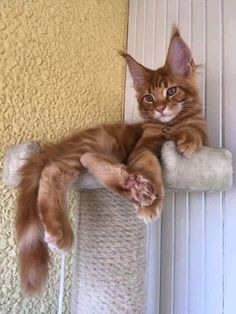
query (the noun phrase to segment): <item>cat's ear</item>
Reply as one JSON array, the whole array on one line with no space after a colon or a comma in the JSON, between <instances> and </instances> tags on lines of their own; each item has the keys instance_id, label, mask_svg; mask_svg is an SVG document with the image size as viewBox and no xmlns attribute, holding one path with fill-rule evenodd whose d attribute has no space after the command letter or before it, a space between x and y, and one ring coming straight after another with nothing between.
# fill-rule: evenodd
<instances>
[{"instance_id":1,"label":"cat's ear","mask_svg":"<svg viewBox=\"0 0 236 314\"><path fill-rule=\"evenodd\" d=\"M139 88L144 86L147 82L149 75L150 70L146 68L139 63L132 57L130 55L123 52L120 52L120 56L121 54L125 59L127 63L131 76L133 80L135 89L139 89Z\"/></svg>"},{"instance_id":2,"label":"cat's ear","mask_svg":"<svg viewBox=\"0 0 236 314\"><path fill-rule=\"evenodd\" d=\"M194 72L195 67L191 52L189 48L185 42L183 41L177 28L174 26L172 30L172 34L166 61L166 66L170 69L172 73L177 74L184 76L187 76Z\"/></svg>"}]
</instances>

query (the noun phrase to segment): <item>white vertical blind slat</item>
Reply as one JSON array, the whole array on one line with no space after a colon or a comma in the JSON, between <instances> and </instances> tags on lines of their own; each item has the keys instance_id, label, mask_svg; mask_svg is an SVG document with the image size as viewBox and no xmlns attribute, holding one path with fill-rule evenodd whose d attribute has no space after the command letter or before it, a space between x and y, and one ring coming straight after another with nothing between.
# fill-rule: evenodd
<instances>
[{"instance_id":1,"label":"white vertical blind slat","mask_svg":"<svg viewBox=\"0 0 236 314\"><path fill-rule=\"evenodd\" d=\"M221 70L220 65L221 59L220 32L221 24L219 5L219 1L207 0L207 56L206 60L207 72L206 76L207 84L206 103L207 117L209 129L209 141L211 146L216 147L221 146L221 101L220 97L221 81ZM221 193L206 193L206 246L205 250L206 258L206 313L210 313L221 314L223 306L222 273L222 218Z\"/></svg>"},{"instance_id":2,"label":"white vertical blind slat","mask_svg":"<svg viewBox=\"0 0 236 314\"><path fill-rule=\"evenodd\" d=\"M147 245L149 260L155 260L160 262L154 267L148 268L147 278L149 283L147 289L148 300L147 305L147 312L151 314L153 307L159 311L160 303L159 305L160 297L160 265L161 243L161 220L157 220L147 227L148 237L148 247ZM156 9L157 2L156 0L152 0L146 2L146 32L151 36L145 36L144 40L145 44L144 62L146 66L153 69L157 67L155 62L156 54L156 20L157 7Z\"/></svg>"},{"instance_id":3,"label":"white vertical blind slat","mask_svg":"<svg viewBox=\"0 0 236 314\"><path fill-rule=\"evenodd\" d=\"M174 218L175 214L175 204L176 202L174 193L166 193L163 207L162 228L162 234L161 257L161 290L160 309L160 313L163 314L167 313L174 314L174 310L175 306L174 302L175 298L174 290L175 286L175 222ZM165 27L163 35L164 37L164 56L162 66L165 61L171 32L172 24L176 22L176 20L178 9L178 2L174 1L166 0L165 3L165 20ZM168 251L168 263L165 257Z\"/></svg>"},{"instance_id":4,"label":"white vertical blind slat","mask_svg":"<svg viewBox=\"0 0 236 314\"><path fill-rule=\"evenodd\" d=\"M222 9L224 25L224 41L223 52L224 56L223 75L224 92L223 94L224 114L223 118L224 124L224 144L233 153L234 182L236 182L236 142L235 138L236 130L236 98L235 94L236 78L236 65L235 48L236 50L235 35L236 22L235 18L236 6L236 1L222 1L223 5ZM235 183L233 188L225 194L224 205L224 314L234 314L236 307L235 287L236 285L236 273L235 269L236 261L236 246L235 242L236 234L236 188Z\"/></svg>"}]
</instances>

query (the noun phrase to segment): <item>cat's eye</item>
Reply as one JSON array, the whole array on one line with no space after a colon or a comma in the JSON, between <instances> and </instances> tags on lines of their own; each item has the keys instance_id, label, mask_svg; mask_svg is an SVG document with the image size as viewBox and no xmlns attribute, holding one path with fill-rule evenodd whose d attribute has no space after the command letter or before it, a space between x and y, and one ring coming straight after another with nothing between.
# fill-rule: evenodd
<instances>
[{"instance_id":1,"label":"cat's eye","mask_svg":"<svg viewBox=\"0 0 236 314\"><path fill-rule=\"evenodd\" d=\"M153 95L152 94L149 94L145 95L143 99L147 102L150 103L154 102L154 100L155 100Z\"/></svg>"},{"instance_id":2,"label":"cat's eye","mask_svg":"<svg viewBox=\"0 0 236 314\"><path fill-rule=\"evenodd\" d=\"M173 96L177 91L177 87L176 86L168 88L166 94L167 92L167 96Z\"/></svg>"}]
</instances>

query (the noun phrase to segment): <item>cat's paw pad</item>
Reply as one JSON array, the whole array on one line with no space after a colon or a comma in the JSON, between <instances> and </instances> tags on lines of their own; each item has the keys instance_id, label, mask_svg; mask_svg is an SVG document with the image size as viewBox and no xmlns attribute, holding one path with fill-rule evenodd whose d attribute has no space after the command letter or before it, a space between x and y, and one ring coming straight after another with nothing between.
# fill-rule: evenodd
<instances>
[{"instance_id":1,"label":"cat's paw pad","mask_svg":"<svg viewBox=\"0 0 236 314\"><path fill-rule=\"evenodd\" d=\"M126 190L130 190L135 187L135 186L137 183L136 176L133 174L129 174L126 170L122 169L123 173L124 173L122 177L124 178L124 182L122 184L122 188Z\"/></svg>"},{"instance_id":2,"label":"cat's paw pad","mask_svg":"<svg viewBox=\"0 0 236 314\"><path fill-rule=\"evenodd\" d=\"M142 206L141 207L150 205L156 200L155 191L155 190L152 184L148 179L141 175L136 175L135 178L135 182L131 188L132 200L135 202L133 203L139 204Z\"/></svg>"}]
</instances>

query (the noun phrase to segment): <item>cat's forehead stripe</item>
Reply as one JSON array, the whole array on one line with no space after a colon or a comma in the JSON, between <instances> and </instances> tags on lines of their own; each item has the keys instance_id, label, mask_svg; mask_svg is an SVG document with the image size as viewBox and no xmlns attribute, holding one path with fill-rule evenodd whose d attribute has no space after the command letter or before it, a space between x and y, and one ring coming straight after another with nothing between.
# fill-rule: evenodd
<instances>
[{"instance_id":1,"label":"cat's forehead stripe","mask_svg":"<svg viewBox=\"0 0 236 314\"><path fill-rule=\"evenodd\" d=\"M166 78L161 78L159 82L159 87L162 87L167 88L168 84L168 82Z\"/></svg>"},{"instance_id":2,"label":"cat's forehead stripe","mask_svg":"<svg viewBox=\"0 0 236 314\"><path fill-rule=\"evenodd\" d=\"M157 77L155 78L151 81L150 88L152 89L159 88L157 87L162 88L167 88L168 86L168 80L165 78L161 77Z\"/></svg>"}]
</instances>

